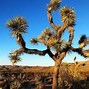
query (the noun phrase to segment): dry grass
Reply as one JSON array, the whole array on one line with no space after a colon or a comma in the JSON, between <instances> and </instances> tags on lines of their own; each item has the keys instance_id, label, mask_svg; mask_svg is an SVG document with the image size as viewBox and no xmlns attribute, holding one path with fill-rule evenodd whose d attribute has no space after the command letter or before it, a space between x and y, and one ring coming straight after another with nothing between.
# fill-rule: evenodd
<instances>
[{"instance_id":1,"label":"dry grass","mask_svg":"<svg viewBox=\"0 0 89 89\"><path fill-rule=\"evenodd\" d=\"M37 89L37 87L41 86L41 85L47 88L44 89L50 89L52 88L52 84L53 66L49 67L33 66L35 67L23 66L0 66L0 73L4 76L4 80L13 85L14 82L15 84L15 80L20 83L21 87L24 87L24 85L31 87L36 87L33 89ZM65 88L63 89L89 89L89 61L84 61L86 62L79 62L79 63L75 65L74 63L62 63L61 70L60 68L59 84L60 89L61 89L62 84ZM18 81L20 80L21 82ZM76 77L75 75L76 73ZM14 79L15 78L17 79Z\"/></svg>"}]
</instances>

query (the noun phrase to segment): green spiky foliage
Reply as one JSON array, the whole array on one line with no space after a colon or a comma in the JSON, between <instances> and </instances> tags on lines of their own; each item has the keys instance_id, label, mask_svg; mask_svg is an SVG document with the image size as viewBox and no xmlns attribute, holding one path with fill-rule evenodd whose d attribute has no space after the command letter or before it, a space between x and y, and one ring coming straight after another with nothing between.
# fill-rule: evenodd
<instances>
[{"instance_id":1,"label":"green spiky foliage","mask_svg":"<svg viewBox=\"0 0 89 89\"><path fill-rule=\"evenodd\" d=\"M61 15L61 18L63 23L67 23L68 25L72 25L71 26L75 24L75 15L74 10L67 7L63 7L63 9L62 7L60 11Z\"/></svg>"},{"instance_id":2,"label":"green spiky foliage","mask_svg":"<svg viewBox=\"0 0 89 89\"><path fill-rule=\"evenodd\" d=\"M54 38L50 39L47 41L47 44L50 48L54 46L58 41L58 39Z\"/></svg>"},{"instance_id":3,"label":"green spiky foliage","mask_svg":"<svg viewBox=\"0 0 89 89\"><path fill-rule=\"evenodd\" d=\"M13 36L16 36L16 34L22 34L27 32L27 27L28 27L26 19L23 18L25 17L14 17L14 18L8 21L6 25L7 25L8 29L9 27L11 31L11 35Z\"/></svg>"},{"instance_id":4,"label":"green spiky foliage","mask_svg":"<svg viewBox=\"0 0 89 89\"><path fill-rule=\"evenodd\" d=\"M58 41L58 39L56 37L55 32L54 32L48 28L46 28L46 29L42 31L42 32L39 36L38 38L33 38L29 41L33 44L37 44L39 42L45 45L50 48L55 45Z\"/></svg>"},{"instance_id":5,"label":"green spiky foliage","mask_svg":"<svg viewBox=\"0 0 89 89\"><path fill-rule=\"evenodd\" d=\"M9 56L10 60L11 61L13 65L18 62L21 61L21 58L17 55L10 54Z\"/></svg>"},{"instance_id":6,"label":"green spiky foliage","mask_svg":"<svg viewBox=\"0 0 89 89\"><path fill-rule=\"evenodd\" d=\"M54 51L55 50L57 52L62 52L66 50L67 50L66 47L67 49L67 43L69 43L64 40L60 40L62 41L58 42L52 47ZM70 53L70 49L68 49L68 52L69 53Z\"/></svg>"},{"instance_id":7,"label":"green spiky foliage","mask_svg":"<svg viewBox=\"0 0 89 89\"><path fill-rule=\"evenodd\" d=\"M48 28L44 29L46 30L43 30L41 34L38 38L39 39L43 39L47 40L48 39L52 36L53 32Z\"/></svg>"},{"instance_id":8,"label":"green spiky foliage","mask_svg":"<svg viewBox=\"0 0 89 89\"><path fill-rule=\"evenodd\" d=\"M62 51L63 47L64 49L64 45L63 43L62 45L63 41L59 43L57 43L52 47L55 52L59 52Z\"/></svg>"},{"instance_id":9,"label":"green spiky foliage","mask_svg":"<svg viewBox=\"0 0 89 89\"><path fill-rule=\"evenodd\" d=\"M58 9L60 5L61 1L62 0L51 0L49 5L48 6L48 10L50 11L54 11Z\"/></svg>"},{"instance_id":10,"label":"green spiky foliage","mask_svg":"<svg viewBox=\"0 0 89 89\"><path fill-rule=\"evenodd\" d=\"M56 37L55 32L54 32L48 28L45 28L47 29L43 30L41 34L38 38L39 42L42 41L40 42L47 46L51 48L56 42L57 44L58 39Z\"/></svg>"}]
</instances>

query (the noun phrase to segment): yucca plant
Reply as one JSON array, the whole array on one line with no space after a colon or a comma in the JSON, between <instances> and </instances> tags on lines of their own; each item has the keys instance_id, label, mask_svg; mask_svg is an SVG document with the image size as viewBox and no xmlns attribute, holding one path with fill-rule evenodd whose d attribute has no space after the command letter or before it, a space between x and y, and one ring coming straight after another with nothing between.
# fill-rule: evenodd
<instances>
[{"instance_id":1,"label":"yucca plant","mask_svg":"<svg viewBox=\"0 0 89 89\"><path fill-rule=\"evenodd\" d=\"M54 46L58 41L58 39L54 38L47 40L47 44L50 48Z\"/></svg>"},{"instance_id":2,"label":"yucca plant","mask_svg":"<svg viewBox=\"0 0 89 89\"><path fill-rule=\"evenodd\" d=\"M11 34L12 36L16 36L16 34L22 34L27 32L27 27L28 27L26 19L23 18L25 17L14 17L14 18L9 20L6 24L9 29L10 27Z\"/></svg>"},{"instance_id":3,"label":"yucca plant","mask_svg":"<svg viewBox=\"0 0 89 89\"><path fill-rule=\"evenodd\" d=\"M49 29L51 28L45 28L47 29L43 30L41 34L38 38L39 39L49 39L52 35L53 34L52 30Z\"/></svg>"},{"instance_id":4,"label":"yucca plant","mask_svg":"<svg viewBox=\"0 0 89 89\"><path fill-rule=\"evenodd\" d=\"M42 43L44 43L45 40L46 42L45 41L46 44L44 45L47 45L47 42L49 40L53 33L52 32L49 28L46 28L46 29L42 31L42 32L38 38L32 38L30 41L31 43L35 45L36 44L39 42Z\"/></svg>"},{"instance_id":5,"label":"yucca plant","mask_svg":"<svg viewBox=\"0 0 89 89\"><path fill-rule=\"evenodd\" d=\"M48 10L50 11L54 11L58 9L60 5L61 1L62 0L51 0L49 5L48 6Z\"/></svg>"},{"instance_id":6,"label":"yucca plant","mask_svg":"<svg viewBox=\"0 0 89 89\"><path fill-rule=\"evenodd\" d=\"M48 28L46 28L46 29L42 31L41 35L38 37L38 41L51 48L53 46L58 42L58 39L56 37L55 32L51 30Z\"/></svg>"},{"instance_id":7,"label":"yucca plant","mask_svg":"<svg viewBox=\"0 0 89 89\"><path fill-rule=\"evenodd\" d=\"M25 42L22 36L22 34L27 32L27 27L28 27L26 19L23 17L16 17L8 21L6 25L7 25L8 28L10 28L11 34L11 35L16 37L16 40L18 44L19 44L21 48L25 48Z\"/></svg>"},{"instance_id":8,"label":"yucca plant","mask_svg":"<svg viewBox=\"0 0 89 89\"><path fill-rule=\"evenodd\" d=\"M74 10L67 7L62 7L64 8L61 8L60 12L62 21L63 23L67 23L69 25L74 25L75 23L75 15Z\"/></svg>"},{"instance_id":9,"label":"yucca plant","mask_svg":"<svg viewBox=\"0 0 89 89\"><path fill-rule=\"evenodd\" d=\"M48 5L47 12L48 20L50 24L50 25L53 29L53 31L48 28L46 28L46 29L42 31L41 36L40 34L38 38L32 38L30 42L34 44L37 44L39 42L45 45L47 49L42 51L35 49L30 49L25 46L25 42L22 36L22 34L27 32L27 21L22 17L16 17L13 19L9 20L8 24L7 22L7 27L9 27L12 33L12 35L16 36L16 40L20 47L20 48L12 53L14 55L10 55L10 59L14 61L11 61L14 63L21 58L18 57L23 53L32 54L37 54L43 56L47 54L52 58L55 63L54 68L53 82L52 89L59 89L58 86L58 77L60 74L60 69L61 63L64 58L69 51L71 50L80 54L85 57L89 57L89 48L88 50L84 50L83 47L85 47L88 42L89 44L89 40L87 40L85 36L82 36L80 39L79 44L80 46L83 42L83 45L77 48L73 48L72 46L72 42L74 35L74 31L73 27L75 24L75 15L74 10L67 7L63 7L60 11L61 17L63 24L61 25L56 25L53 20L52 12L57 10L59 8L61 1L62 0L51 0L49 4ZM67 30L69 31L69 38L67 42L63 41L62 39L62 35L66 29ZM53 46L56 51L57 52L52 51L51 49Z\"/></svg>"}]
</instances>

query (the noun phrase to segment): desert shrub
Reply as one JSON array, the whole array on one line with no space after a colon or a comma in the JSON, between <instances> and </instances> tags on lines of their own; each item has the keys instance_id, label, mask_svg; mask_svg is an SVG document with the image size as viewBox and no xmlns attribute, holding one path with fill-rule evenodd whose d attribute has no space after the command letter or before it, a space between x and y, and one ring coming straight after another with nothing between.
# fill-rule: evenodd
<instances>
[{"instance_id":1,"label":"desert shrub","mask_svg":"<svg viewBox=\"0 0 89 89\"><path fill-rule=\"evenodd\" d=\"M19 79L15 79L15 80L11 82L10 87L10 89L19 89L21 86L21 81Z\"/></svg>"},{"instance_id":2,"label":"desert shrub","mask_svg":"<svg viewBox=\"0 0 89 89\"><path fill-rule=\"evenodd\" d=\"M82 72L77 69L76 70L76 76L73 74L75 74L74 71L74 66L70 64L65 63L63 64L62 65L60 69L59 82L59 89L89 89L89 85L88 76L86 79L85 76Z\"/></svg>"},{"instance_id":3,"label":"desert shrub","mask_svg":"<svg viewBox=\"0 0 89 89\"><path fill-rule=\"evenodd\" d=\"M59 82L59 88L62 89L71 89L69 88L73 86L73 71L71 71L71 65L67 64L63 64L60 69Z\"/></svg>"}]
</instances>

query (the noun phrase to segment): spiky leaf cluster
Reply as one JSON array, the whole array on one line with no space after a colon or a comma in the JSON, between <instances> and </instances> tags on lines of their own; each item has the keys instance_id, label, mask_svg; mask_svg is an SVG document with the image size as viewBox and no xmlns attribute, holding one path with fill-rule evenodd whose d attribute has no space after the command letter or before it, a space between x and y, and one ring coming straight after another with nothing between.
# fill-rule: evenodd
<instances>
[{"instance_id":1,"label":"spiky leaf cluster","mask_svg":"<svg viewBox=\"0 0 89 89\"><path fill-rule=\"evenodd\" d=\"M67 24L70 25L74 25L75 23L75 15L74 10L67 7L64 7L60 10L62 22Z\"/></svg>"},{"instance_id":2,"label":"spiky leaf cluster","mask_svg":"<svg viewBox=\"0 0 89 89\"><path fill-rule=\"evenodd\" d=\"M58 52L61 51L59 52L64 51L62 50L67 47L66 46L67 41L66 43L63 39L60 43L56 43L53 47L53 49L57 52Z\"/></svg>"},{"instance_id":3,"label":"spiky leaf cluster","mask_svg":"<svg viewBox=\"0 0 89 89\"><path fill-rule=\"evenodd\" d=\"M52 47L54 51L55 50L57 52L62 52L66 50L67 50L69 54L71 52L71 50L67 48L70 46L67 44L69 43L64 40L62 40L58 43L57 43Z\"/></svg>"},{"instance_id":4,"label":"spiky leaf cluster","mask_svg":"<svg viewBox=\"0 0 89 89\"><path fill-rule=\"evenodd\" d=\"M58 39L56 37L55 32L54 32L48 28L46 28L46 29L42 31L41 35L38 37L38 41L42 43L47 46L52 47L56 42L57 44Z\"/></svg>"},{"instance_id":5,"label":"spiky leaf cluster","mask_svg":"<svg viewBox=\"0 0 89 89\"><path fill-rule=\"evenodd\" d=\"M28 26L27 23L26 19L23 18L25 17L16 17L8 21L6 25L7 25L8 29L9 27L11 31L13 36L17 34L17 33L22 34L22 33L26 33L28 31L26 31Z\"/></svg>"},{"instance_id":6,"label":"spiky leaf cluster","mask_svg":"<svg viewBox=\"0 0 89 89\"><path fill-rule=\"evenodd\" d=\"M30 41L30 43L34 45L38 43L38 39L36 38L32 38Z\"/></svg>"},{"instance_id":7,"label":"spiky leaf cluster","mask_svg":"<svg viewBox=\"0 0 89 89\"><path fill-rule=\"evenodd\" d=\"M52 36L53 32L48 28L44 29L46 30L43 30L41 34L38 38L39 39L48 39Z\"/></svg>"},{"instance_id":8,"label":"spiky leaf cluster","mask_svg":"<svg viewBox=\"0 0 89 89\"><path fill-rule=\"evenodd\" d=\"M57 10L59 8L61 1L62 0L51 0L49 5L48 6L48 10L53 11Z\"/></svg>"},{"instance_id":9,"label":"spiky leaf cluster","mask_svg":"<svg viewBox=\"0 0 89 89\"><path fill-rule=\"evenodd\" d=\"M58 41L58 39L54 38L50 38L52 39L47 40L47 43L49 47L51 47L55 45Z\"/></svg>"},{"instance_id":10,"label":"spiky leaf cluster","mask_svg":"<svg viewBox=\"0 0 89 89\"><path fill-rule=\"evenodd\" d=\"M16 62L21 61L21 58L17 55L10 54L9 57L11 61L14 61L14 63L18 63Z\"/></svg>"},{"instance_id":11,"label":"spiky leaf cluster","mask_svg":"<svg viewBox=\"0 0 89 89\"><path fill-rule=\"evenodd\" d=\"M87 39L86 35L82 35L80 38L79 42L78 43L80 44L84 42L86 39L87 41Z\"/></svg>"}]
</instances>

